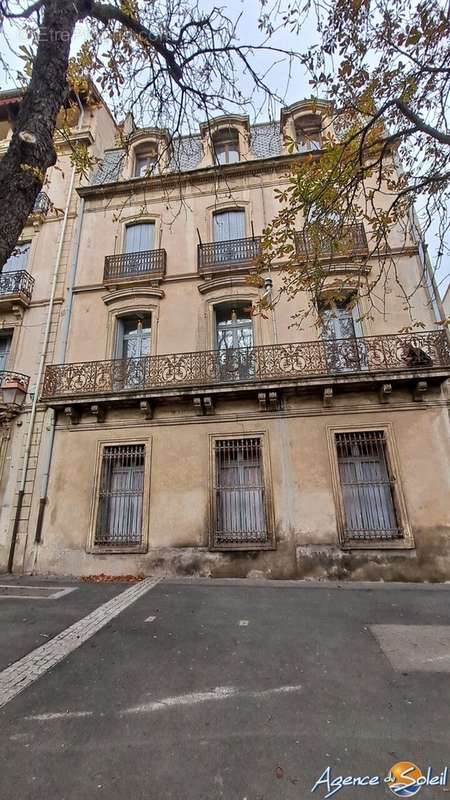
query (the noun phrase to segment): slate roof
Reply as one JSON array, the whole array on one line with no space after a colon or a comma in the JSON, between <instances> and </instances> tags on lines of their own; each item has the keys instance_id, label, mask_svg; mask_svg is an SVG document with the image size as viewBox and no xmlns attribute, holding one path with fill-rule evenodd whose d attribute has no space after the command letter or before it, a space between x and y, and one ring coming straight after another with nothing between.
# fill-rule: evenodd
<instances>
[{"instance_id":1,"label":"slate roof","mask_svg":"<svg viewBox=\"0 0 450 800\"><path fill-rule=\"evenodd\" d=\"M282 139L278 123L262 123L251 127L250 136L250 150L255 159L267 158L282 154ZM173 144L173 152L169 167L170 172L193 170L199 165L203 157L203 149L201 137L197 135L175 138ZM120 181L125 159L125 149L114 149L105 151L104 158L93 175L91 182L93 186Z\"/></svg>"}]
</instances>

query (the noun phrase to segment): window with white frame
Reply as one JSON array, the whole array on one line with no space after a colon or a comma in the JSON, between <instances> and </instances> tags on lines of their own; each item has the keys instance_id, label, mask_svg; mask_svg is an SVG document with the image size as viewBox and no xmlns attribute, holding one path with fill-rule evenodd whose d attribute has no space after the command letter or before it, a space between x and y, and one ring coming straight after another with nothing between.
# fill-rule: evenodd
<instances>
[{"instance_id":1,"label":"window with white frame","mask_svg":"<svg viewBox=\"0 0 450 800\"><path fill-rule=\"evenodd\" d=\"M135 149L134 164L134 177L142 177L152 175L155 170L158 158L158 153L156 144L154 145L147 145L143 147Z\"/></svg>"},{"instance_id":2,"label":"window with white frame","mask_svg":"<svg viewBox=\"0 0 450 800\"><path fill-rule=\"evenodd\" d=\"M214 443L214 514L213 547L227 549L237 548L252 549L267 546L270 541L262 452L262 442L260 437L246 437L233 439L217 439Z\"/></svg>"},{"instance_id":3,"label":"window with white frame","mask_svg":"<svg viewBox=\"0 0 450 800\"><path fill-rule=\"evenodd\" d=\"M16 245L12 253L3 266L3 272L11 272L15 271L26 270L31 244L30 240L25 242L21 242Z\"/></svg>"},{"instance_id":4,"label":"window with white frame","mask_svg":"<svg viewBox=\"0 0 450 800\"><path fill-rule=\"evenodd\" d=\"M125 548L142 545L145 444L108 445L103 448L98 499L97 515L94 542L96 546Z\"/></svg>"},{"instance_id":5,"label":"window with white frame","mask_svg":"<svg viewBox=\"0 0 450 800\"><path fill-rule=\"evenodd\" d=\"M343 510L343 538L345 543L358 542L384 541L402 538L404 533L399 525L395 502L395 483L389 464L386 436L383 430L334 433Z\"/></svg>"},{"instance_id":6,"label":"window with white frame","mask_svg":"<svg viewBox=\"0 0 450 800\"><path fill-rule=\"evenodd\" d=\"M321 120L319 116L311 114L299 117L295 122L295 135L297 147L297 151L301 153L313 151L321 149L322 144L321 131Z\"/></svg>"},{"instance_id":7,"label":"window with white frame","mask_svg":"<svg viewBox=\"0 0 450 800\"><path fill-rule=\"evenodd\" d=\"M217 163L222 165L231 163L235 163L240 160L239 139L238 131L233 128L226 128L219 131L213 135L213 147L215 159Z\"/></svg>"}]
</instances>

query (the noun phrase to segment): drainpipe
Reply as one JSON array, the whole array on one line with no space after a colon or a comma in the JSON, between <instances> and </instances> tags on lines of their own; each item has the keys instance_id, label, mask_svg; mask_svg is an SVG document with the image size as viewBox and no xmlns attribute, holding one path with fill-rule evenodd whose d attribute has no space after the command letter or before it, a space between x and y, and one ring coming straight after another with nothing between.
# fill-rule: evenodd
<instances>
[{"instance_id":1,"label":"drainpipe","mask_svg":"<svg viewBox=\"0 0 450 800\"><path fill-rule=\"evenodd\" d=\"M25 490L25 486L31 449L32 438L37 410L38 396L44 368L49 339L52 316L56 292L57 280L66 230L76 171L75 165L72 169L60 236L55 262L51 287L50 296L43 343L39 363L25 448L21 482L19 488L8 562L8 573L13 572L14 559L20 518ZM77 130L81 129L84 119L84 110L77 92L76 97L80 110L80 115ZM41 508L39 508L38 522L42 515Z\"/></svg>"}]
</instances>

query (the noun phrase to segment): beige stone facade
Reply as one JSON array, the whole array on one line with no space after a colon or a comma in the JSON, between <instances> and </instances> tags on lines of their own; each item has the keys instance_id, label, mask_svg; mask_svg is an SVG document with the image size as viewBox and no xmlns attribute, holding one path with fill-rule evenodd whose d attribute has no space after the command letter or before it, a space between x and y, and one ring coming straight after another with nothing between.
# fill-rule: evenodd
<instances>
[{"instance_id":1,"label":"beige stone facade","mask_svg":"<svg viewBox=\"0 0 450 800\"><path fill-rule=\"evenodd\" d=\"M279 209L273 191L287 182L291 160L319 145L310 106L300 103L282 112L280 124L251 125L246 117L223 117L193 137L170 141L165 133L150 129L136 131L128 120L129 149L117 145L117 130L102 103L88 109L73 136L84 136L101 163L89 180L70 189L69 157L61 143L62 171L49 175L48 195L56 207L69 209L65 216L51 210L24 230L24 241L33 240L26 267L35 280L31 301L19 308L5 300L0 310L2 330L13 333L6 368L30 376L30 391L37 393L31 434L32 396L2 424L0 566L6 568L15 537L14 570L59 574L164 574L370 579L439 580L450 579L449 422L444 383L450 373L450 353L446 335L438 330L428 288L417 292L414 301L427 330L416 334L397 334L411 320L392 286L386 314L366 316L362 298L358 313L344 308L318 309L318 318L299 331L291 326L292 305L282 300L264 317L251 311L272 282L274 295L281 279L276 263L260 288L248 284L245 277L255 270L262 231ZM412 235L393 231L391 246L403 284L413 288L422 273L421 251ZM352 249L332 268L345 278L358 262ZM298 137L300 155L288 154L286 136ZM19 516L16 512L20 488L24 489ZM379 268L375 257L366 280ZM41 361L47 369L38 382Z\"/></svg>"}]
</instances>

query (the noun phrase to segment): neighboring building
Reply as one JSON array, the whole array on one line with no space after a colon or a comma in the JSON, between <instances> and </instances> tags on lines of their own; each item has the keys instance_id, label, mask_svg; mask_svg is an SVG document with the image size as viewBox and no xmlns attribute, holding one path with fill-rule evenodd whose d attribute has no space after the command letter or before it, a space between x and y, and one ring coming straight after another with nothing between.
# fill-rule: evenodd
<instances>
[{"instance_id":1,"label":"neighboring building","mask_svg":"<svg viewBox=\"0 0 450 800\"><path fill-rule=\"evenodd\" d=\"M432 580L450 579L450 458L448 410L442 385L450 374L450 352L446 333L437 329L425 287L415 296L428 330L410 335L397 332L411 322L399 296L391 290L387 315L366 316L363 299L349 311L349 297L330 305L326 292L316 311L320 325L300 332L291 327L292 306L281 300L271 315L253 315L252 307L269 287L250 286L245 278L254 271L261 248L260 234L279 209L273 190L287 184L291 161L321 147L321 128L329 106L302 102L283 110L280 124L250 125L247 117L230 115L201 128L198 135L171 141L164 130L134 130L130 119L123 129L129 149L112 146L115 132L101 102L91 112L104 122L104 160L88 184L78 187L71 202L50 325L51 341L45 352L46 373L40 386L32 453L25 481L27 492L16 531L15 570L77 574L175 573L193 575ZM55 217L51 234L33 263L32 276L42 273L47 291L33 313L33 299L20 318L22 346L9 366L34 376L41 346L38 335L47 311L61 221ZM15 443L7 441L2 481L8 500L3 503L1 541L5 564L13 532L15 491L24 479L19 468L30 405L25 404L8 429ZM412 231L405 242L402 232L393 231L391 246L399 276L411 287L423 272L420 252ZM359 256L368 249L363 223L348 232L348 245L332 265L332 275L349 276L348 295ZM298 235L299 268L306 268L305 240ZM290 154L286 145L287 136L297 139L299 155ZM377 272L377 258L368 263L366 281ZM45 237L51 221L49 214L36 237ZM268 278L279 287L280 275L276 265Z\"/></svg>"}]
</instances>

